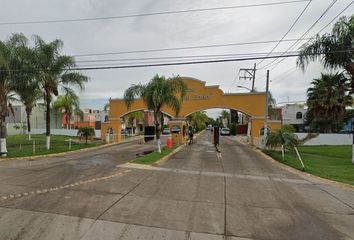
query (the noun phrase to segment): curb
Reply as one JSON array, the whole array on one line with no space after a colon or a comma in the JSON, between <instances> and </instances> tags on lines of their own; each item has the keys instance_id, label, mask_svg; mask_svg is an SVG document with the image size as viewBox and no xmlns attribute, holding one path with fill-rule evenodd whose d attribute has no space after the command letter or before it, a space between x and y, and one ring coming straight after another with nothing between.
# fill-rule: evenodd
<instances>
[{"instance_id":1,"label":"curb","mask_svg":"<svg viewBox=\"0 0 354 240\"><path fill-rule=\"evenodd\" d=\"M248 144L242 142L236 139L236 141L245 146L253 150L266 159L270 161L281 168L290 172L305 179L306 180L312 182L316 184L325 184L341 188L347 190L354 190L354 186L353 185L332 180L323 178L312 174L310 173L304 172L289 166L274 159L257 148Z\"/></svg>"},{"instance_id":2,"label":"curb","mask_svg":"<svg viewBox=\"0 0 354 240\"><path fill-rule=\"evenodd\" d=\"M165 163L166 162L174 155L185 147L187 146L187 144L183 144L179 146L174 150L170 153L159 160L151 164L149 164L147 165L154 166L159 166ZM195 139L206 130L203 130L201 131L195 135L193 139ZM130 162L132 162L136 159L134 159Z\"/></svg>"},{"instance_id":3,"label":"curb","mask_svg":"<svg viewBox=\"0 0 354 240\"><path fill-rule=\"evenodd\" d=\"M163 164L168 161L171 157L181 150L187 145L184 144L177 147L177 148L170 153L159 160L152 164L149 165L153 166L159 166Z\"/></svg>"},{"instance_id":4,"label":"curb","mask_svg":"<svg viewBox=\"0 0 354 240\"><path fill-rule=\"evenodd\" d=\"M119 143L115 143L103 144L98 146L85 148L81 149L63 152L47 154L31 156L23 157L2 158L0 158L0 162L11 161L31 161L46 157L50 158L60 156L66 155L74 153L83 152L87 151L94 150L111 147L113 146L125 144L140 139L135 139L131 141L127 141Z\"/></svg>"},{"instance_id":5,"label":"curb","mask_svg":"<svg viewBox=\"0 0 354 240\"><path fill-rule=\"evenodd\" d=\"M314 175L310 173L304 172L289 166L274 159L257 148L255 151L256 152L265 158L283 169L303 178L308 181L312 182L316 184L325 184L344 189L349 190L347 189L354 190L354 186L349 184L345 183L338 182L333 180L327 179Z\"/></svg>"}]
</instances>

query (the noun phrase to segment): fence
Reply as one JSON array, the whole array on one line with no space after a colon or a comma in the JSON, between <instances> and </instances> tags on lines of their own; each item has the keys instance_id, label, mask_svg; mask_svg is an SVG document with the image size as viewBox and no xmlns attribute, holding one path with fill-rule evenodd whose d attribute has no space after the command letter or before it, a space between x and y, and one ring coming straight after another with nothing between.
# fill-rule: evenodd
<instances>
[{"instance_id":1,"label":"fence","mask_svg":"<svg viewBox=\"0 0 354 240\"><path fill-rule=\"evenodd\" d=\"M352 134L319 134L318 136L305 142L304 145L306 146L325 145L351 145L352 143L352 138L353 138ZM304 139L307 135L307 133L296 133L296 134L299 138L300 139Z\"/></svg>"}]
</instances>

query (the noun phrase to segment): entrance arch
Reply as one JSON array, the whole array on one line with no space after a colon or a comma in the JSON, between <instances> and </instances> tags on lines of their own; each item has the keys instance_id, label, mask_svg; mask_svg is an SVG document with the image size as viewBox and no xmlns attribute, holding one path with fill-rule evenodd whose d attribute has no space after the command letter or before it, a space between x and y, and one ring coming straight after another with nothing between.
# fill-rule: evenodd
<instances>
[{"instance_id":1,"label":"entrance arch","mask_svg":"<svg viewBox=\"0 0 354 240\"><path fill-rule=\"evenodd\" d=\"M266 96L266 92L236 93L225 93L220 89L218 85L207 86L206 82L190 77L181 77L188 87L187 93L183 101L178 117L172 109L166 107L162 109L163 112L175 118L184 118L191 114L191 113L207 109L216 108L234 109L244 113L250 116L251 138L252 143L257 143L260 135L260 130L264 125L265 106ZM111 99L110 102L109 122L102 124L101 134L104 140L106 130L112 127L116 132L120 132L121 127L120 118L130 112L141 110L148 110L142 99L138 99L134 101L129 109L126 105L124 99ZM272 129L276 129L281 127L281 121L269 121L268 126ZM120 136L118 136L117 142L120 142Z\"/></svg>"}]
</instances>

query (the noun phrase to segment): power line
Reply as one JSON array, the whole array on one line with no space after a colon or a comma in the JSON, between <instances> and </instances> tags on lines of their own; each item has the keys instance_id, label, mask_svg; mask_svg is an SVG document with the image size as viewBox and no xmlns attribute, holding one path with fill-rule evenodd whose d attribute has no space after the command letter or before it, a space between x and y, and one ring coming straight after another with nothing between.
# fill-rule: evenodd
<instances>
[{"instance_id":1,"label":"power line","mask_svg":"<svg viewBox=\"0 0 354 240\"><path fill-rule=\"evenodd\" d=\"M341 11L329 22L316 33L313 37L309 38L309 41L308 39L307 43L313 39L314 37L315 36L319 34L325 29L332 23L342 14L354 3L354 0L352 1ZM275 69L279 64L285 60L286 59L281 59L280 61L274 64L270 65L270 67L274 67L271 70Z\"/></svg>"},{"instance_id":2,"label":"power line","mask_svg":"<svg viewBox=\"0 0 354 240\"><path fill-rule=\"evenodd\" d=\"M237 9L244 8L259 7L272 6L297 3L307 2L311 0L293 0L291 1L273 2L261 4L238 5L234 6L217 7L211 8L190 9L184 10L169 11L159 12L146 13L126 15L112 16L104 17L82 18L65 19L47 20L21 21L7 22L0 22L0 25L14 25L37 24L60 23L77 22L102 20L119 19L139 17L143 17L163 15L187 13L200 12L215 11L220 10Z\"/></svg>"},{"instance_id":3,"label":"power line","mask_svg":"<svg viewBox=\"0 0 354 240\"><path fill-rule=\"evenodd\" d=\"M279 40L267 40L263 41L243 42L238 43L220 44L205 45L193 46L182 47L166 48L154 49L140 50L122 51L114 52L96 53L92 53L80 54L72 55L70 56L77 57L87 57L94 56L115 55L129 54L140 53L160 52L171 51L186 50L193 49L214 48L222 47L239 46L250 45L265 44L277 42L281 40ZM288 42L301 41L311 39L309 38L305 38L303 39L283 39L282 42Z\"/></svg>"},{"instance_id":4,"label":"power line","mask_svg":"<svg viewBox=\"0 0 354 240\"><path fill-rule=\"evenodd\" d=\"M257 60L265 58L266 59L276 58L283 57L297 57L301 55L302 54L289 54L287 55L283 55L263 57L258 57L238 58L224 59L206 60L198 61L176 62L167 62L155 64L149 64L151 63L143 64L135 64L119 65L113 66L91 67L76 67L64 69L67 70L77 71L94 70L117 69L137 68L154 67L168 66L189 65L202 64L213 63L217 63L232 62ZM316 54L307 54L310 55L319 55L331 53L335 53L353 51L354 49L349 49L347 50L335 51L318 53ZM9 69L7 70L0 70L0 72L17 71L22 71L20 70L13 69Z\"/></svg>"},{"instance_id":5,"label":"power line","mask_svg":"<svg viewBox=\"0 0 354 240\"><path fill-rule=\"evenodd\" d=\"M268 55L268 56L278 47L281 42L281 40L285 39L285 38L294 27L306 11L311 3L312 1L313 0L309 1L305 7L301 12L297 18L295 20L288 30L283 36L280 41L279 40L276 44L271 50ZM262 60L257 63L258 65L262 63L264 60L264 59Z\"/></svg>"},{"instance_id":6,"label":"power line","mask_svg":"<svg viewBox=\"0 0 354 240\"><path fill-rule=\"evenodd\" d=\"M178 59L199 58L205 58L226 57L245 56L260 55L260 56L265 55L269 56L270 55L266 52L256 52L254 53L243 53L223 54L216 54L196 55L175 56L155 57L135 58L128 58L108 59L103 59L83 60L78 60L75 62L80 63L85 63L102 62L106 62L127 61L134 61L151 60L155 60L174 59ZM285 52L283 52L274 52L271 54L281 54Z\"/></svg>"},{"instance_id":7,"label":"power line","mask_svg":"<svg viewBox=\"0 0 354 240\"><path fill-rule=\"evenodd\" d=\"M325 10L320 16L310 27L310 28L305 31L300 38L300 39L306 36L314 27L325 15L333 6L338 0L334 0ZM266 68L272 65L272 63L276 62L277 60L278 59L274 59L274 60L267 64L260 69L262 69ZM295 41L285 52L287 52L299 43L299 41ZM278 64L284 60L280 60L280 62L276 64Z\"/></svg>"}]
</instances>

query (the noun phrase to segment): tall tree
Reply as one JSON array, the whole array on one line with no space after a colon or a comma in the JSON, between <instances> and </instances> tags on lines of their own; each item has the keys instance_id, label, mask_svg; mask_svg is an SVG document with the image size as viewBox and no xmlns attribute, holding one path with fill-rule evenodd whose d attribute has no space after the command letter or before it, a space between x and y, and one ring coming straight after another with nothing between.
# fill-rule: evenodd
<instances>
[{"instance_id":1,"label":"tall tree","mask_svg":"<svg viewBox=\"0 0 354 240\"><path fill-rule=\"evenodd\" d=\"M306 122L316 130L322 132L334 132L339 129L346 112L345 107L352 105L353 97L349 94L350 86L350 82L343 73L337 73L335 74L321 74L321 78L312 80L310 87L307 92L308 97L307 101L308 109L306 116Z\"/></svg>"},{"instance_id":2,"label":"tall tree","mask_svg":"<svg viewBox=\"0 0 354 240\"><path fill-rule=\"evenodd\" d=\"M220 117L223 119L226 119L227 123L227 125L229 124L230 118L230 111L228 110L224 110L226 109L222 110L220 113ZM223 126L226 127L227 127L227 126Z\"/></svg>"},{"instance_id":3,"label":"tall tree","mask_svg":"<svg viewBox=\"0 0 354 240\"><path fill-rule=\"evenodd\" d=\"M19 100L22 102L25 107L25 108L27 123L28 139L31 140L31 123L30 119L33 109L36 105L39 100L43 98L43 96L42 92L38 87L38 86L37 82L32 79L29 79L31 80L21 82L21 84L17 85L16 90L17 95L19 96Z\"/></svg>"},{"instance_id":4,"label":"tall tree","mask_svg":"<svg viewBox=\"0 0 354 240\"><path fill-rule=\"evenodd\" d=\"M124 98L128 108L129 108L136 98L141 98L145 103L148 109L154 111L154 116L156 136L157 142L158 152L161 152L161 142L160 138L161 130L161 123L162 107L170 107L176 112L176 116L178 116L183 98L186 94L187 90L187 87L180 77L174 77L167 79L163 76L155 75L150 81L150 82L145 85L140 84L134 85L127 89L124 93Z\"/></svg>"},{"instance_id":5,"label":"tall tree","mask_svg":"<svg viewBox=\"0 0 354 240\"><path fill-rule=\"evenodd\" d=\"M193 125L196 130L196 131L200 131L205 128L209 121L209 119L205 111L199 111L201 112L197 112L193 113L187 117L187 120L191 123L189 124Z\"/></svg>"},{"instance_id":6,"label":"tall tree","mask_svg":"<svg viewBox=\"0 0 354 240\"><path fill-rule=\"evenodd\" d=\"M301 67L304 70L307 65L311 62L316 60L320 60L324 67L333 70L340 68L345 69L351 77L351 90L354 91L354 14L348 18L344 16L340 18L338 22L334 26L332 30L332 34L325 34L321 36L316 36L316 38L302 46L301 53L300 51L301 56L297 59L297 65Z\"/></svg>"},{"instance_id":7,"label":"tall tree","mask_svg":"<svg viewBox=\"0 0 354 240\"><path fill-rule=\"evenodd\" d=\"M20 61L18 53L26 46L27 40L25 36L21 34L13 34L8 40L4 41L0 41L0 156L7 156L6 138L7 134L6 123L6 118L11 111L13 113L11 102L14 98L14 95L17 84L16 79L16 73L22 70L18 68L22 66L19 63ZM15 69L19 71L14 71Z\"/></svg>"},{"instance_id":8,"label":"tall tree","mask_svg":"<svg viewBox=\"0 0 354 240\"><path fill-rule=\"evenodd\" d=\"M42 93L40 89L36 80L36 73L34 64L34 50L25 44L21 44L21 46L17 48L16 55L17 60L16 62L17 66L14 66L16 70L14 76L14 80L16 83L15 89L16 94L19 98L18 100L22 102L25 107L26 116L27 122L27 128L29 140L31 140L31 125L30 118L33 109L36 105L37 101L42 98ZM25 39L24 35L21 37ZM25 40L26 44L28 42Z\"/></svg>"},{"instance_id":9,"label":"tall tree","mask_svg":"<svg viewBox=\"0 0 354 240\"><path fill-rule=\"evenodd\" d=\"M67 125L67 129L71 129L71 117L73 113L78 112L79 107L80 103L79 98L75 93L75 92L70 89L66 89L66 91L65 95L62 95L57 98L53 105L53 108L61 113L65 114L66 123Z\"/></svg>"},{"instance_id":10,"label":"tall tree","mask_svg":"<svg viewBox=\"0 0 354 240\"><path fill-rule=\"evenodd\" d=\"M44 93L44 99L46 107L46 148L50 150L50 108L53 95L58 96L58 89L63 86L68 87L77 86L80 90L84 88L84 83L88 81L87 77L77 72L69 70L76 66L74 58L70 56L62 55L60 52L63 46L63 42L57 39L51 42L47 43L40 36L35 36L35 43L36 65L38 70L37 79Z\"/></svg>"}]
</instances>

